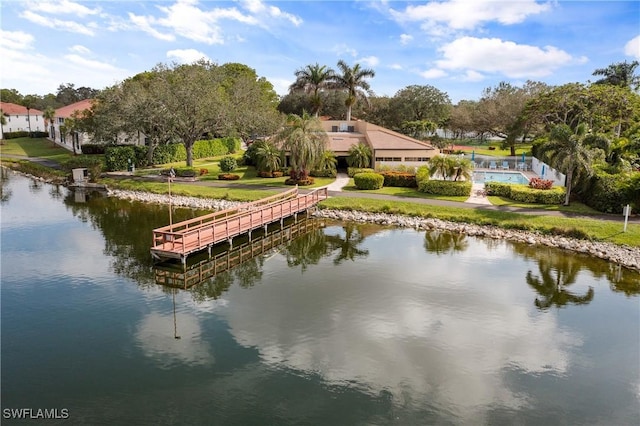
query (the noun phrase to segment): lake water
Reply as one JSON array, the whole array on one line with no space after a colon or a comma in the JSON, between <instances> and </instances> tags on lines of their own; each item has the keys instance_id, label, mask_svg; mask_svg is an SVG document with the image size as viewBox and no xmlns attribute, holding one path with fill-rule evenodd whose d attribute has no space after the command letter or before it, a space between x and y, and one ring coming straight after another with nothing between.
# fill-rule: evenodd
<instances>
[{"instance_id":1,"label":"lake water","mask_svg":"<svg viewBox=\"0 0 640 426\"><path fill-rule=\"evenodd\" d=\"M167 207L139 204L79 193L4 173L1 212L1 360L2 424L38 424L12 419L12 409L53 410L69 419L49 420L45 424L85 424L356 425L419 424L636 425L640 420L640 275L603 261L564 251L449 234L320 221L289 221L282 232L277 225L251 243L238 240L231 256L219 247L215 262L203 257L191 259L187 273L170 265L154 266L149 253L152 229L168 222ZM175 212L176 221L199 213L184 209Z\"/></svg>"}]
</instances>

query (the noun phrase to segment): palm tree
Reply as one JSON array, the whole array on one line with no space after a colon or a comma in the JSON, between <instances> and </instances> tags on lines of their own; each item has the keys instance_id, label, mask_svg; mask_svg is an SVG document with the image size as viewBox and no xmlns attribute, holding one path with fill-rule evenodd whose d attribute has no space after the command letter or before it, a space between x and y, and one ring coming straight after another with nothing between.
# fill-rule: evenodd
<instances>
[{"instance_id":1,"label":"palm tree","mask_svg":"<svg viewBox=\"0 0 640 426\"><path fill-rule=\"evenodd\" d=\"M455 163L453 159L445 155L437 155L429 160L429 172L431 177L439 175L445 180L449 179L449 177L455 173Z\"/></svg>"},{"instance_id":2,"label":"palm tree","mask_svg":"<svg viewBox=\"0 0 640 426\"><path fill-rule=\"evenodd\" d=\"M53 133L53 127L55 116L55 111L56 110L51 107L47 107L43 113L43 117L45 125L45 130L46 128L49 132L51 137L55 139L55 135ZM51 125L51 128L49 128L49 125Z\"/></svg>"},{"instance_id":3,"label":"palm tree","mask_svg":"<svg viewBox=\"0 0 640 426\"><path fill-rule=\"evenodd\" d=\"M288 152L290 158L291 172L291 178L296 181L305 180L309 172L312 168L316 167L322 157L328 142L328 137L319 119L311 116L305 110L302 116L290 114L287 119L287 124L275 137L275 143L281 143L282 149Z\"/></svg>"},{"instance_id":4,"label":"palm tree","mask_svg":"<svg viewBox=\"0 0 640 426\"><path fill-rule=\"evenodd\" d=\"M337 160L336 156L334 152L330 150L325 150L321 159L318 165L318 169L324 171L326 170L331 172L335 172L337 168Z\"/></svg>"},{"instance_id":5,"label":"palm tree","mask_svg":"<svg viewBox=\"0 0 640 426\"><path fill-rule=\"evenodd\" d=\"M625 61L609 65L608 67L595 70L592 75L604 76L605 77L595 82L595 84L610 84L622 87L628 87L636 91L640 89L640 76L635 74L635 70L640 64L637 60L630 63Z\"/></svg>"},{"instance_id":6,"label":"palm tree","mask_svg":"<svg viewBox=\"0 0 640 426\"><path fill-rule=\"evenodd\" d=\"M347 107L347 121L351 121L351 110L353 105L355 105L359 98L368 102L367 95L372 95L369 84L365 79L374 77L375 73L372 69L361 68L360 64L355 64L352 69L341 59L337 64L342 74L336 74L333 78L333 87L338 90L345 89L348 95L345 104Z\"/></svg>"},{"instance_id":7,"label":"palm tree","mask_svg":"<svg viewBox=\"0 0 640 426\"><path fill-rule=\"evenodd\" d=\"M549 141L541 146L539 150L540 154L550 166L555 168L566 175L566 193L564 205L568 206L570 202L570 196L573 183L574 174L579 175L583 173L591 174L592 151L583 144L585 138L589 136L586 125L582 123L577 126L575 132L565 124L561 124L554 127L551 131Z\"/></svg>"},{"instance_id":8,"label":"palm tree","mask_svg":"<svg viewBox=\"0 0 640 426\"><path fill-rule=\"evenodd\" d=\"M357 145L353 145L349 150L349 154L347 158L347 163L352 167L362 168L371 166L371 162L372 152L369 146L363 143L358 143Z\"/></svg>"},{"instance_id":9,"label":"palm tree","mask_svg":"<svg viewBox=\"0 0 640 426\"><path fill-rule=\"evenodd\" d=\"M464 178L466 180L470 180L472 175L473 168L470 160L466 159L456 158L455 161L455 167L453 175L454 179L452 180L456 181L460 178Z\"/></svg>"},{"instance_id":10,"label":"palm tree","mask_svg":"<svg viewBox=\"0 0 640 426\"><path fill-rule=\"evenodd\" d=\"M313 107L314 116L317 117L322 106L322 100L321 93L324 89L329 88L329 83L334 80L335 73L333 69L317 64L307 66L295 72L296 80L289 88L290 92L301 91L311 95L311 103Z\"/></svg>"},{"instance_id":11,"label":"palm tree","mask_svg":"<svg viewBox=\"0 0 640 426\"><path fill-rule=\"evenodd\" d=\"M281 164L281 152L273 143L269 142L257 142L260 144L256 150L257 164L259 171L272 172L278 170Z\"/></svg>"}]
</instances>

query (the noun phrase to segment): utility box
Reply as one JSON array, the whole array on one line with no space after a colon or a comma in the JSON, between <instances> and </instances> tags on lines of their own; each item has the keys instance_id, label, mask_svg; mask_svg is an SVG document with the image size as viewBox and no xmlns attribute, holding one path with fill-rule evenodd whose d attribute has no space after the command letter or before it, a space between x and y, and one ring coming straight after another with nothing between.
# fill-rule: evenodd
<instances>
[{"instance_id":1,"label":"utility box","mask_svg":"<svg viewBox=\"0 0 640 426\"><path fill-rule=\"evenodd\" d=\"M74 183L84 183L88 182L88 169L86 168L75 168L77 169L72 169L72 175Z\"/></svg>"}]
</instances>

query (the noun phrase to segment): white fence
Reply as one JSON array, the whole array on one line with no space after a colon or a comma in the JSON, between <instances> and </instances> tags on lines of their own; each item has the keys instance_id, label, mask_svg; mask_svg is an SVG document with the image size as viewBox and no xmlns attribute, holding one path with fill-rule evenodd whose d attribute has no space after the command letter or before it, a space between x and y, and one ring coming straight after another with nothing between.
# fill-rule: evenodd
<instances>
[{"instance_id":1,"label":"white fence","mask_svg":"<svg viewBox=\"0 0 640 426\"><path fill-rule=\"evenodd\" d=\"M565 186L566 179L565 175L552 168L545 163L534 157L532 159L532 171L539 175L542 179L554 180L554 185L561 186Z\"/></svg>"}]
</instances>

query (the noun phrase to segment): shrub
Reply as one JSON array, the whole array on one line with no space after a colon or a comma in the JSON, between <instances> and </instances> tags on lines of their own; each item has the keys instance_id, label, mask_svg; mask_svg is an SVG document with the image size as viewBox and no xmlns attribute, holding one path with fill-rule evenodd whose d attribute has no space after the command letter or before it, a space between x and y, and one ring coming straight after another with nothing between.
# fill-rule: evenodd
<instances>
[{"instance_id":1,"label":"shrub","mask_svg":"<svg viewBox=\"0 0 640 426\"><path fill-rule=\"evenodd\" d=\"M362 168L348 167L348 176L350 177L354 177L355 174L369 172L374 172L374 170L370 168Z\"/></svg>"},{"instance_id":2,"label":"shrub","mask_svg":"<svg viewBox=\"0 0 640 426\"><path fill-rule=\"evenodd\" d=\"M180 161L186 161L186 150L183 144L165 144L157 146L154 150L152 158L153 164L163 164Z\"/></svg>"},{"instance_id":3,"label":"shrub","mask_svg":"<svg viewBox=\"0 0 640 426\"><path fill-rule=\"evenodd\" d=\"M272 175L274 178L278 178L284 176L284 173L281 171L274 171L273 170Z\"/></svg>"},{"instance_id":4,"label":"shrub","mask_svg":"<svg viewBox=\"0 0 640 426\"><path fill-rule=\"evenodd\" d=\"M209 173L209 170L205 168L201 168L199 171L199 175L201 176L205 175Z\"/></svg>"},{"instance_id":5,"label":"shrub","mask_svg":"<svg viewBox=\"0 0 640 426\"><path fill-rule=\"evenodd\" d=\"M468 181L455 181L433 180L426 180L428 181L423 181L419 184L418 189L421 192L437 195L452 196L468 196L471 194L472 182Z\"/></svg>"},{"instance_id":6,"label":"shrub","mask_svg":"<svg viewBox=\"0 0 640 426\"><path fill-rule=\"evenodd\" d=\"M565 194L565 188L557 186L551 189L537 189L524 185L512 185L509 198L515 201L526 203L539 204L561 204L564 202Z\"/></svg>"},{"instance_id":7,"label":"shrub","mask_svg":"<svg viewBox=\"0 0 640 426\"><path fill-rule=\"evenodd\" d=\"M298 180L291 178L286 179L285 182L286 185L293 185L306 186L313 185L315 182L313 178L311 177L307 177L306 179L302 179Z\"/></svg>"},{"instance_id":8,"label":"shrub","mask_svg":"<svg viewBox=\"0 0 640 426\"><path fill-rule=\"evenodd\" d=\"M81 150L82 154L91 155L101 154L105 154L106 145L102 144L84 144L82 145L81 146Z\"/></svg>"},{"instance_id":9,"label":"shrub","mask_svg":"<svg viewBox=\"0 0 640 426\"><path fill-rule=\"evenodd\" d=\"M629 174L622 173L613 175L604 172L600 172L592 178L586 191L581 191L582 198L586 204L595 209L602 212L613 213L622 213L623 205L630 204L638 208L638 203L640 203L640 179L637 172Z\"/></svg>"},{"instance_id":10,"label":"shrub","mask_svg":"<svg viewBox=\"0 0 640 426\"><path fill-rule=\"evenodd\" d=\"M227 156L222 158L219 162L220 169L224 172L229 172L233 170L237 167L237 162L235 158L230 156Z\"/></svg>"},{"instance_id":11,"label":"shrub","mask_svg":"<svg viewBox=\"0 0 640 426\"><path fill-rule=\"evenodd\" d=\"M262 172L258 172L258 176L265 178L278 178L284 176L284 173L281 171L271 171L273 172L265 171L260 171Z\"/></svg>"},{"instance_id":12,"label":"shrub","mask_svg":"<svg viewBox=\"0 0 640 426\"><path fill-rule=\"evenodd\" d=\"M492 182L485 182L485 189L488 195L496 196L500 196L508 198L511 198L511 189L515 184L508 183Z\"/></svg>"},{"instance_id":13,"label":"shrub","mask_svg":"<svg viewBox=\"0 0 640 426\"><path fill-rule=\"evenodd\" d=\"M17 138L28 137L30 132L26 131L17 131L15 132L4 132L3 135L3 139L13 139Z\"/></svg>"},{"instance_id":14,"label":"shrub","mask_svg":"<svg viewBox=\"0 0 640 426\"><path fill-rule=\"evenodd\" d=\"M185 168L174 168L174 172L176 177L196 177L197 172L195 168L187 167L183 167ZM160 171L160 174L164 176L169 176L170 174L170 170L172 169L164 169Z\"/></svg>"},{"instance_id":15,"label":"shrub","mask_svg":"<svg viewBox=\"0 0 640 426\"><path fill-rule=\"evenodd\" d=\"M361 190L373 190L382 188L384 183L384 177L380 174L372 172L365 172L361 173L354 174L354 182L356 187Z\"/></svg>"},{"instance_id":16,"label":"shrub","mask_svg":"<svg viewBox=\"0 0 640 426\"><path fill-rule=\"evenodd\" d=\"M314 170L310 171L309 175L313 177L336 177L337 173L336 170L324 169L326 170Z\"/></svg>"},{"instance_id":17,"label":"shrub","mask_svg":"<svg viewBox=\"0 0 640 426\"><path fill-rule=\"evenodd\" d=\"M224 173L218 175L218 179L221 180L236 180L240 179L240 176L236 174Z\"/></svg>"},{"instance_id":18,"label":"shrub","mask_svg":"<svg viewBox=\"0 0 640 426\"><path fill-rule=\"evenodd\" d=\"M426 166L423 166L419 167L416 173L416 180L418 186L421 182L422 182L430 180L430 172L429 167L425 165Z\"/></svg>"},{"instance_id":19,"label":"shrub","mask_svg":"<svg viewBox=\"0 0 640 426\"><path fill-rule=\"evenodd\" d=\"M416 175L411 173L396 171L387 171L379 173L384 177L384 186L389 187L407 187L416 188L417 184Z\"/></svg>"},{"instance_id":20,"label":"shrub","mask_svg":"<svg viewBox=\"0 0 640 426\"><path fill-rule=\"evenodd\" d=\"M552 188L553 184L553 182L554 181L540 178L532 178L529 183L529 187L536 189L544 190L548 190Z\"/></svg>"},{"instance_id":21,"label":"shrub","mask_svg":"<svg viewBox=\"0 0 640 426\"><path fill-rule=\"evenodd\" d=\"M113 146L111 147L107 147L105 151L105 165L108 171L114 171L127 170L130 164L135 164L136 154L133 146Z\"/></svg>"},{"instance_id":22,"label":"shrub","mask_svg":"<svg viewBox=\"0 0 640 426\"><path fill-rule=\"evenodd\" d=\"M89 157L87 156L75 156L61 163L61 168L65 171L69 173L74 169L79 168L84 168L91 169L94 165L99 164L102 170L103 164L103 158L94 156Z\"/></svg>"}]
</instances>

